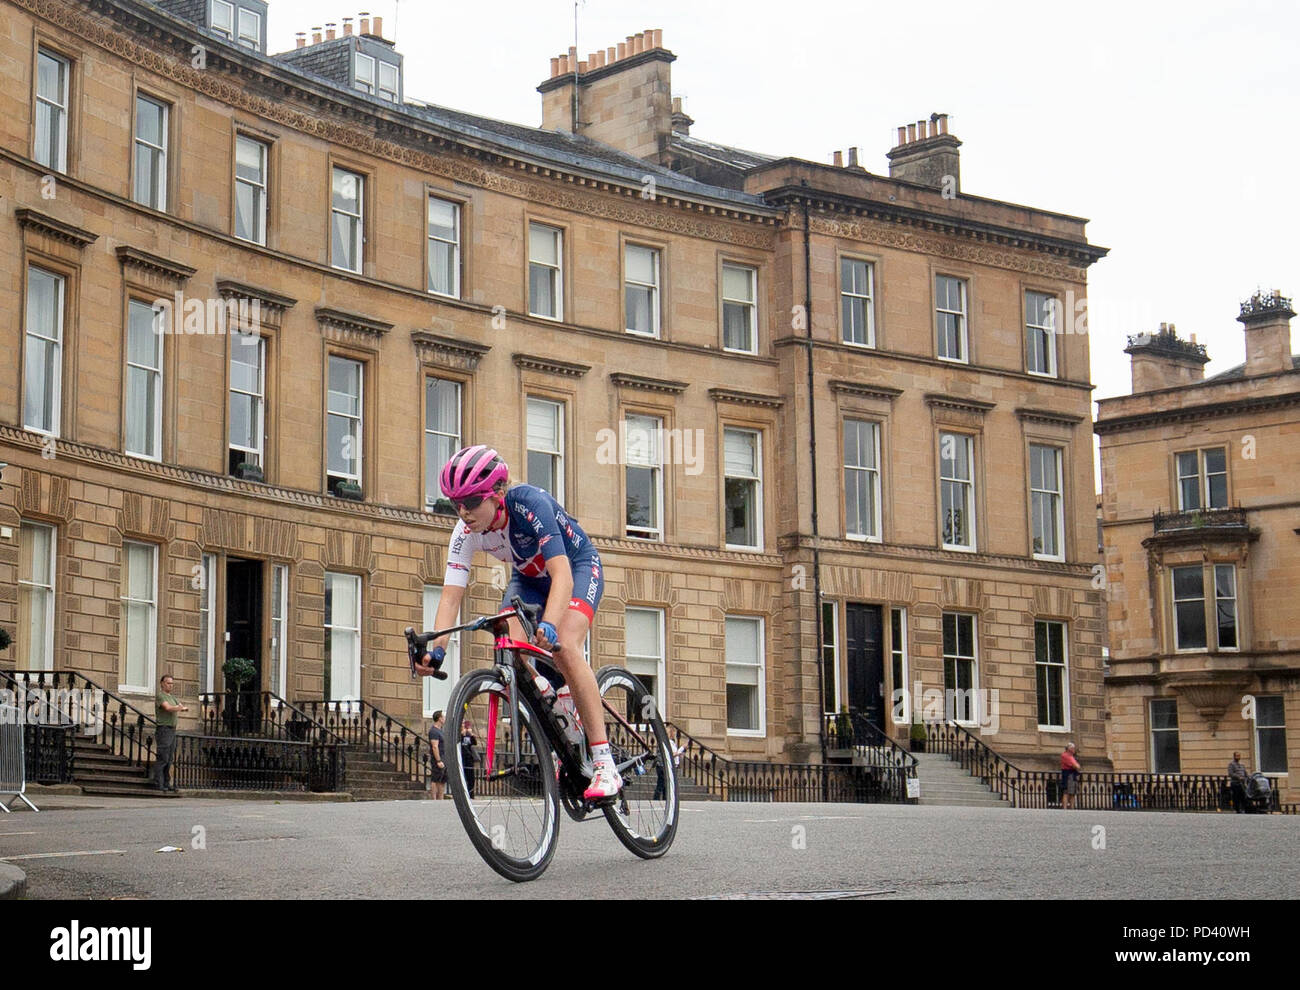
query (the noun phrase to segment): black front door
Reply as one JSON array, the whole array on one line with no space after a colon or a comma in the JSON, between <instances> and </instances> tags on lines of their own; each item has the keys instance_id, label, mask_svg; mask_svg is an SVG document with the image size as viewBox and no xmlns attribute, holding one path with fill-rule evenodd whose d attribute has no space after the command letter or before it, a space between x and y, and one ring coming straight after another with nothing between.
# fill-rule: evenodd
<instances>
[{"instance_id":1,"label":"black front door","mask_svg":"<svg viewBox=\"0 0 1300 990\"><path fill-rule=\"evenodd\" d=\"M261 561L230 559L227 564L226 585L227 594L226 609L226 658L242 657L251 661L257 673L252 681L242 686L244 691L260 691L262 686L262 617L263 586L262 579L263 566ZM234 690L236 685L226 682L225 691Z\"/></svg>"},{"instance_id":2,"label":"black front door","mask_svg":"<svg viewBox=\"0 0 1300 990\"><path fill-rule=\"evenodd\" d=\"M881 606L847 603L845 647L848 679L847 702L850 708L864 716L870 724L883 732L885 727L884 671Z\"/></svg>"}]
</instances>

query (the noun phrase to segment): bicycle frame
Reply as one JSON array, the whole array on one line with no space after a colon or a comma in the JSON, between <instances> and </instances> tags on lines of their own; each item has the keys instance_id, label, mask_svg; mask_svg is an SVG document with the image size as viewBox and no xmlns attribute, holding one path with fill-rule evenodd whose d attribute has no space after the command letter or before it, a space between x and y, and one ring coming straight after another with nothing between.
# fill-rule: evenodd
<instances>
[{"instance_id":1,"label":"bicycle frame","mask_svg":"<svg viewBox=\"0 0 1300 990\"><path fill-rule=\"evenodd\" d=\"M514 762L512 767L494 772L497 721L502 717L498 696L494 694L489 701L485 769L486 780L518 774L522 757L520 742L519 701L521 686L538 717L539 727L551 750L557 756L572 787L589 779L591 775L584 765L582 752L569 743L534 682L539 673L529 657L540 658L558 672L552 653L525 641L514 639L509 632L509 618L518 618L526 636L535 635L537 620L532 609L527 608L518 596L513 596L510 609L464 625L416 636L411 628L407 630L408 650L412 651L435 639L461 631L478 631L490 628L494 637L494 665L504 686ZM631 723L602 698L602 706L647 752L617 765L620 774L627 768L646 761L648 755L652 758L656 750ZM459 719L462 713L447 713Z\"/></svg>"}]
</instances>

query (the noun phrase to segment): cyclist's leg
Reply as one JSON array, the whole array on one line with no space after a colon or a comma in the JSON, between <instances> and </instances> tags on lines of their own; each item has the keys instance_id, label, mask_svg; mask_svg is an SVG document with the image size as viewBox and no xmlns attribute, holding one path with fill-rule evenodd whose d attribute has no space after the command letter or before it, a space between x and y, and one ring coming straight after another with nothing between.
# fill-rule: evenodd
<instances>
[{"instance_id":1,"label":"cyclist's leg","mask_svg":"<svg viewBox=\"0 0 1300 990\"><path fill-rule=\"evenodd\" d=\"M583 660L583 643L594 622L594 615L603 594L603 572L598 555L593 553L589 559L573 563L572 568L574 584L570 602L557 628L560 649L556 656L557 665L569 686L586 730L588 741L593 747L607 742L599 690L592 668Z\"/></svg>"}]
</instances>

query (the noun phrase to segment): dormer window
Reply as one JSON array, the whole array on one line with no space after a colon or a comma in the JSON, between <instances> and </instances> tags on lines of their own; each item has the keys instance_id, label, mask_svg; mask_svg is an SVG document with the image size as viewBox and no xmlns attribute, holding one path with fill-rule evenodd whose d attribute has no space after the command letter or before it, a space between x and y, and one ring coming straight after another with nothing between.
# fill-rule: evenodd
<instances>
[{"instance_id":1,"label":"dormer window","mask_svg":"<svg viewBox=\"0 0 1300 990\"><path fill-rule=\"evenodd\" d=\"M399 78L398 67L394 64L378 60L374 57L358 51L355 56L355 88L361 91L395 103L399 102Z\"/></svg>"},{"instance_id":2,"label":"dormer window","mask_svg":"<svg viewBox=\"0 0 1300 990\"><path fill-rule=\"evenodd\" d=\"M258 11L238 5L230 0L211 0L210 26L213 31L240 45L261 52L261 15Z\"/></svg>"}]
</instances>

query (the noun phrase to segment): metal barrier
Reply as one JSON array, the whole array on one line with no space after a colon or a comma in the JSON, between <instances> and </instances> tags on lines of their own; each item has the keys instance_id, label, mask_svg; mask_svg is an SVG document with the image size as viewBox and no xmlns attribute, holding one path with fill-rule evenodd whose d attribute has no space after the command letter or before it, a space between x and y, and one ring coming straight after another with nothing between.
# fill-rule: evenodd
<instances>
[{"instance_id":1,"label":"metal barrier","mask_svg":"<svg viewBox=\"0 0 1300 990\"><path fill-rule=\"evenodd\" d=\"M11 804L20 800L34 811L40 810L24 795L26 778L25 770L24 741L25 720L23 709L13 705L0 705L0 807L6 814L11 812Z\"/></svg>"}]
</instances>

